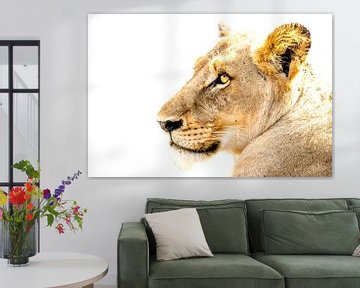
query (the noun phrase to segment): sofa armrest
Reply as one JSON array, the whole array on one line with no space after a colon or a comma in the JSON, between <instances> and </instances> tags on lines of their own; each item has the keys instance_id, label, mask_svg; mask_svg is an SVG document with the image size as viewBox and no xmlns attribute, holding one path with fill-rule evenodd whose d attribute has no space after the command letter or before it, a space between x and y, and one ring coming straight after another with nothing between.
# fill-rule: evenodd
<instances>
[{"instance_id":1,"label":"sofa armrest","mask_svg":"<svg viewBox=\"0 0 360 288\"><path fill-rule=\"evenodd\" d=\"M140 223L131 222L133 223L123 223L119 234L117 246L118 268L118 288L145 288L148 286L149 262L149 247L148 240L144 225Z\"/></svg>"}]
</instances>

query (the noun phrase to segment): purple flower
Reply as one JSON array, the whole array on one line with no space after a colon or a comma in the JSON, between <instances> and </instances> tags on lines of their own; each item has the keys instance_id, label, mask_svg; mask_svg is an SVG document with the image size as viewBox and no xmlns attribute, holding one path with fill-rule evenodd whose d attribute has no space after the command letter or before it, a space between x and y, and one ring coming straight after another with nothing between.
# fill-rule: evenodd
<instances>
[{"instance_id":1,"label":"purple flower","mask_svg":"<svg viewBox=\"0 0 360 288\"><path fill-rule=\"evenodd\" d=\"M74 173L73 177L68 176L66 179L67 180L62 180L61 185L59 185L57 189L55 189L54 193L54 197L59 200L61 194L65 191L66 185L70 185L74 180L78 179L78 176L83 173L82 172L78 170L78 172Z\"/></svg>"},{"instance_id":2,"label":"purple flower","mask_svg":"<svg viewBox=\"0 0 360 288\"><path fill-rule=\"evenodd\" d=\"M55 189L54 196L55 198L59 198L59 197L64 191L65 190L59 189Z\"/></svg>"},{"instance_id":3,"label":"purple flower","mask_svg":"<svg viewBox=\"0 0 360 288\"><path fill-rule=\"evenodd\" d=\"M51 193L49 189L44 189L43 192L43 196L46 200L50 198L51 197Z\"/></svg>"}]
</instances>

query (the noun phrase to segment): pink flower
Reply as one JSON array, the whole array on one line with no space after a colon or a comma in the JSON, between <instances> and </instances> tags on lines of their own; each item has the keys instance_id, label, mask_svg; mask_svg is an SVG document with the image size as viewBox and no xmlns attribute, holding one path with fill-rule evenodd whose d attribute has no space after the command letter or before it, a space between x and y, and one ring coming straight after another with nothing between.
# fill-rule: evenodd
<instances>
[{"instance_id":1,"label":"pink flower","mask_svg":"<svg viewBox=\"0 0 360 288\"><path fill-rule=\"evenodd\" d=\"M59 223L55 228L57 229L59 234L63 234L65 230L63 226L63 224Z\"/></svg>"},{"instance_id":2,"label":"pink flower","mask_svg":"<svg viewBox=\"0 0 360 288\"><path fill-rule=\"evenodd\" d=\"M2 220L3 216L3 212L1 207L0 209L0 220Z\"/></svg>"},{"instance_id":3,"label":"pink flower","mask_svg":"<svg viewBox=\"0 0 360 288\"><path fill-rule=\"evenodd\" d=\"M65 218L66 223L68 226L71 222L71 215L69 214L67 214Z\"/></svg>"},{"instance_id":4,"label":"pink flower","mask_svg":"<svg viewBox=\"0 0 360 288\"><path fill-rule=\"evenodd\" d=\"M72 207L73 213L75 215L79 214L79 212L80 206L74 206L76 207Z\"/></svg>"}]
</instances>

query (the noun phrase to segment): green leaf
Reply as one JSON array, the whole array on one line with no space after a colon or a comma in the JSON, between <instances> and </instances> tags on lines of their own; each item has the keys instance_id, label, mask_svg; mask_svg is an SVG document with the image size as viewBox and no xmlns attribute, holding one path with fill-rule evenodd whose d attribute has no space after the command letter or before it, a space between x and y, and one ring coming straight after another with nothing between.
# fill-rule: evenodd
<instances>
[{"instance_id":1,"label":"green leaf","mask_svg":"<svg viewBox=\"0 0 360 288\"><path fill-rule=\"evenodd\" d=\"M47 220L48 224L47 222L48 226L50 226L51 227L54 221L54 216L50 214L47 215Z\"/></svg>"},{"instance_id":2,"label":"green leaf","mask_svg":"<svg viewBox=\"0 0 360 288\"><path fill-rule=\"evenodd\" d=\"M27 160L22 160L18 162L14 164L13 163L13 167L22 171L25 171L27 166L31 165L31 163Z\"/></svg>"},{"instance_id":3,"label":"green leaf","mask_svg":"<svg viewBox=\"0 0 360 288\"><path fill-rule=\"evenodd\" d=\"M28 160L22 160L18 162L14 164L13 163L13 167L23 172L25 172L28 177L34 179L38 180L40 177L40 168L36 169L33 166Z\"/></svg>"},{"instance_id":4,"label":"green leaf","mask_svg":"<svg viewBox=\"0 0 360 288\"><path fill-rule=\"evenodd\" d=\"M76 222L77 222L80 229L82 230L82 219L80 217L76 216L74 218Z\"/></svg>"},{"instance_id":5,"label":"green leaf","mask_svg":"<svg viewBox=\"0 0 360 288\"><path fill-rule=\"evenodd\" d=\"M47 208L48 212L55 216L56 217L57 217L61 214L60 213L56 211L53 207L49 206Z\"/></svg>"}]
</instances>

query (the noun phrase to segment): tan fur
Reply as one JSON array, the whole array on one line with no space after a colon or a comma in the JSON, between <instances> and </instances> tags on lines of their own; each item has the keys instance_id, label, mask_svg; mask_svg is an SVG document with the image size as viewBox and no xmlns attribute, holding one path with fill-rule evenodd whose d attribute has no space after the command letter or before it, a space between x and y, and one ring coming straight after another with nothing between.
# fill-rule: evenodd
<instances>
[{"instance_id":1,"label":"tan fur","mask_svg":"<svg viewBox=\"0 0 360 288\"><path fill-rule=\"evenodd\" d=\"M254 49L252 42L248 36L243 34L231 34L227 26L219 25L220 39L214 48L195 62L194 75L174 97L165 103L158 114L158 121L162 122L182 120L182 126L170 133L170 143L179 153L192 154L198 159L206 159L219 151L224 150L234 154L235 163L232 176L332 176L332 109L331 92L324 90L312 74L310 66L305 62L311 44L310 33L305 27L299 24L285 24L275 29L267 38L261 46ZM231 79L226 83L214 82L221 75L228 75Z\"/></svg>"},{"instance_id":2,"label":"tan fur","mask_svg":"<svg viewBox=\"0 0 360 288\"><path fill-rule=\"evenodd\" d=\"M281 69L279 56L285 53L287 49L291 50L293 57L289 74L291 79L296 76L300 65L304 62L310 48L311 44L310 32L302 25L292 23L283 25L275 29L267 38L263 46L259 48L257 52L254 56L254 61L263 72L269 75L277 74Z\"/></svg>"}]
</instances>

